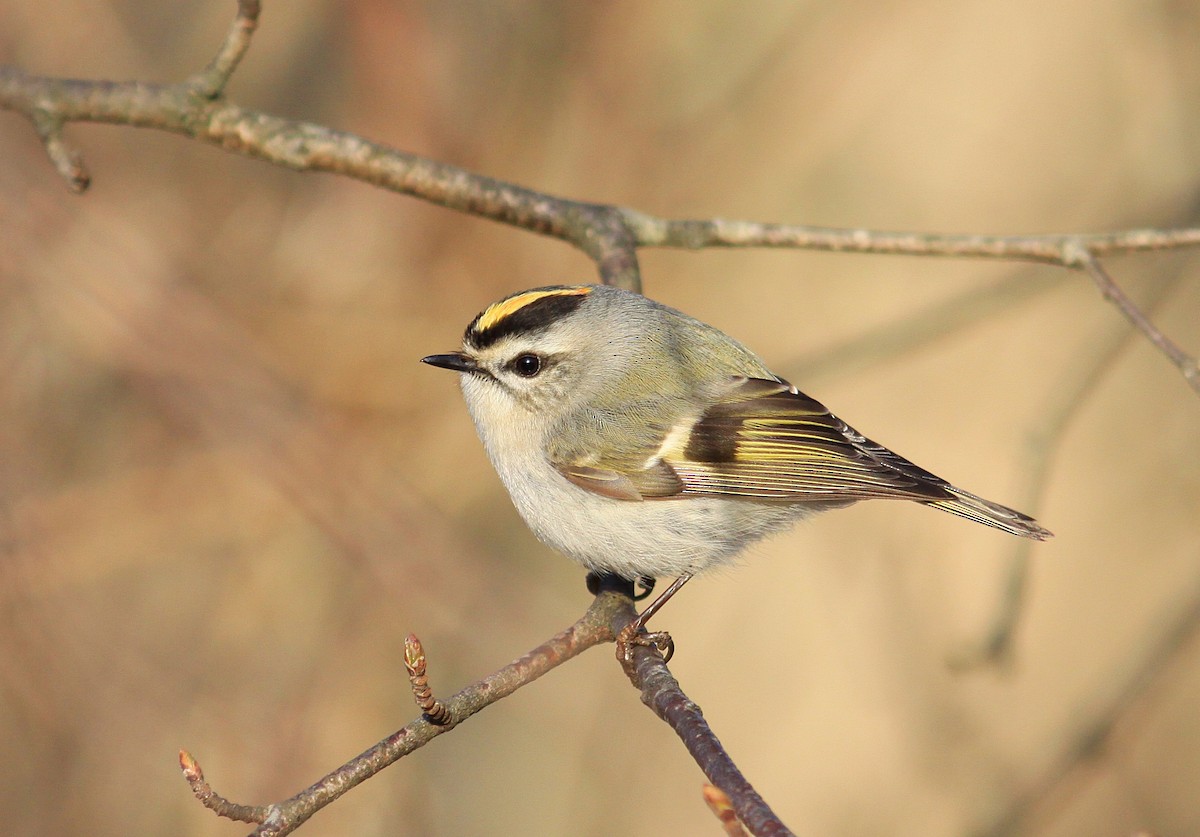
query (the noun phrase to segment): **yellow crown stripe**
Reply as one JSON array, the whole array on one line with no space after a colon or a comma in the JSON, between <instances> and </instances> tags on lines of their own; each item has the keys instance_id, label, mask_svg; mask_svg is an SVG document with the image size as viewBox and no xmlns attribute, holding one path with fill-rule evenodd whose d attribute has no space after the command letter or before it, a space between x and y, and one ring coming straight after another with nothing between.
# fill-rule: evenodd
<instances>
[{"instance_id":1,"label":"yellow crown stripe","mask_svg":"<svg viewBox=\"0 0 1200 837\"><path fill-rule=\"evenodd\" d=\"M581 287L561 288L525 292L493 304L480 315L475 327L476 331L483 331L490 328L525 307L541 299L554 296L572 296L589 294L593 289L590 285Z\"/></svg>"}]
</instances>

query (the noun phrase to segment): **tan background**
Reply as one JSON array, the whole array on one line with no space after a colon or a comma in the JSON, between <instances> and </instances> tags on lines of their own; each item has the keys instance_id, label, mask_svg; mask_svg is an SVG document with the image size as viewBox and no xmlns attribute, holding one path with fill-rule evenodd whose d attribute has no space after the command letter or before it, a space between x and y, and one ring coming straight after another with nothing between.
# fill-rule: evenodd
<instances>
[{"instance_id":1,"label":"tan background","mask_svg":"<svg viewBox=\"0 0 1200 837\"><path fill-rule=\"evenodd\" d=\"M400 649L410 629L425 640L435 688L448 692L506 662L573 620L587 604L581 571L533 541L483 457L451 375L418 365L420 355L453 348L468 319L501 294L540 283L594 279L587 259L561 244L328 176L302 176L163 134L113 127L71 126L96 181L86 197L69 196L23 120L0 113L0 831L14 835L241 834L192 800L174 765L177 747L191 748L219 790L242 802L286 797L413 717ZM695 582L661 617L680 645L674 669L755 785L798 833L932 836L986 833L1022 800L1036 800L1016 833L1044 836L1200 833L1200 660L1193 630L1155 651L1200 589L1200 404L1172 367L1127 329L1084 278L1037 266L784 252L643 252L646 292L736 334L859 429L968 489L1035 512L1059 537L1032 552L1029 597L1010 666L960 672L947 663L981 639L998 604L1016 540L921 508L877 502L823 517L754 550L741 568ZM875 3L340 3L268 2L259 36L229 92L240 104L323 123L537 189L679 217L717 216L880 228L1012 233L1194 223L1200 173L1200 8L1195 3L1071 0ZM640 705L606 650L597 650L479 716L318 815L301 834L717 834L699 796L700 775L668 730ZM204 65L231 19L233 3L0 1L0 58L43 74L171 81ZM1200 266L1193 255L1115 259L1110 265L1136 299L1162 298L1155 318L1193 353L1200 350ZM1082 765L1069 756L1076 737L1117 705L1115 736ZM1066 404L1075 407L1039 484L1040 439Z\"/></svg>"}]
</instances>

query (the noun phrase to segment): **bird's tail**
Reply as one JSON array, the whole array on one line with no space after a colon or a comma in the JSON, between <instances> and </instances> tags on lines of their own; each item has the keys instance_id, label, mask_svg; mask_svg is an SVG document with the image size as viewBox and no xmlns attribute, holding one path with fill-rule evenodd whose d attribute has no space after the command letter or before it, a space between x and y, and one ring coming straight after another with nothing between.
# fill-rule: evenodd
<instances>
[{"instance_id":1,"label":"bird's tail","mask_svg":"<svg viewBox=\"0 0 1200 837\"><path fill-rule=\"evenodd\" d=\"M1034 519L1018 511L984 499L952 486L947 486L947 491L953 495L952 499L929 501L927 505L1016 535L1041 541L1052 537L1052 533L1038 524Z\"/></svg>"}]
</instances>

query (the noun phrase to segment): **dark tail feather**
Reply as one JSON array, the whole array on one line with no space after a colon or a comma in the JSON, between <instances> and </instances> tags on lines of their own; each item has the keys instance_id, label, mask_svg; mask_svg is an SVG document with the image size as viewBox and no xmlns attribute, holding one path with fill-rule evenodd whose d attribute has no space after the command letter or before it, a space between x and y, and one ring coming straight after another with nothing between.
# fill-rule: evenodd
<instances>
[{"instance_id":1,"label":"dark tail feather","mask_svg":"<svg viewBox=\"0 0 1200 837\"><path fill-rule=\"evenodd\" d=\"M1035 520L1018 511L984 499L952 486L947 486L947 490L953 495L953 499L930 501L926 505L1023 537L1039 540L1045 540L1052 537L1052 533L1038 524Z\"/></svg>"}]
</instances>

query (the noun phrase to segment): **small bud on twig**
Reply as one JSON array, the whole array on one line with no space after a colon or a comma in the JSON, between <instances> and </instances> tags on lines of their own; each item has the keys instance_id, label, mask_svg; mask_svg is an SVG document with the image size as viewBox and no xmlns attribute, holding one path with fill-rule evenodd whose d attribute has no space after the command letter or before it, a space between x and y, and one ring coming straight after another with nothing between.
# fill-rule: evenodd
<instances>
[{"instance_id":1,"label":"small bud on twig","mask_svg":"<svg viewBox=\"0 0 1200 837\"><path fill-rule=\"evenodd\" d=\"M747 837L747 833L739 820L738 820L731 801L727 794L711 784L705 784L702 789L704 800L710 809L720 821L727 837Z\"/></svg>"},{"instance_id":2,"label":"small bud on twig","mask_svg":"<svg viewBox=\"0 0 1200 837\"><path fill-rule=\"evenodd\" d=\"M179 753L179 764L185 778L198 800L205 806L219 815L237 821L264 824L268 815L268 806L250 806L233 803L216 793L205 779L201 767L188 751L181 749Z\"/></svg>"},{"instance_id":3,"label":"small bud on twig","mask_svg":"<svg viewBox=\"0 0 1200 837\"><path fill-rule=\"evenodd\" d=\"M429 685L426 673L426 657L420 642L416 635L410 633L405 640L404 660L409 676L415 702L431 722L440 726L449 723L452 717L449 709L440 701L435 698Z\"/></svg>"}]
</instances>

